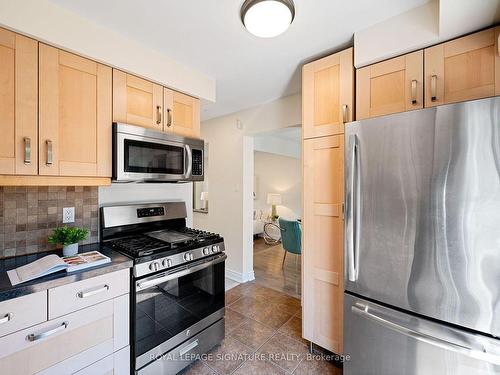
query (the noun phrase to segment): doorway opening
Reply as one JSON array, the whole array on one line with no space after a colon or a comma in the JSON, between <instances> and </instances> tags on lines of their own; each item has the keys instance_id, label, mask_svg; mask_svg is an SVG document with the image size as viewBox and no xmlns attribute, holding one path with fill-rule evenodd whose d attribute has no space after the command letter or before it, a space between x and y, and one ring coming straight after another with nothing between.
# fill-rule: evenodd
<instances>
[{"instance_id":1,"label":"doorway opening","mask_svg":"<svg viewBox=\"0 0 500 375\"><path fill-rule=\"evenodd\" d=\"M301 297L301 219L302 213L301 190L302 185L301 158L301 126L295 126L254 135L254 142L253 237L253 264L256 283L280 291L297 298Z\"/></svg>"}]
</instances>

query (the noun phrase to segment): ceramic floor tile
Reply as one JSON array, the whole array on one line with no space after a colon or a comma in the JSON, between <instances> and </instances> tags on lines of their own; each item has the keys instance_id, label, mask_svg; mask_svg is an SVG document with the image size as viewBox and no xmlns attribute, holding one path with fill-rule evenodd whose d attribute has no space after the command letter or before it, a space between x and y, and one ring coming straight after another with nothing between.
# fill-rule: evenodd
<instances>
[{"instance_id":1,"label":"ceramic floor tile","mask_svg":"<svg viewBox=\"0 0 500 375\"><path fill-rule=\"evenodd\" d=\"M275 304L267 304L264 309L262 309L259 313L252 316L255 320L268 326L275 329L279 329L283 325L294 315L286 311L286 310L278 308Z\"/></svg>"},{"instance_id":2,"label":"ceramic floor tile","mask_svg":"<svg viewBox=\"0 0 500 375\"><path fill-rule=\"evenodd\" d=\"M290 320L285 323L278 331L282 333L306 344L310 343L302 337L302 319L296 316L293 316Z\"/></svg>"},{"instance_id":3,"label":"ceramic floor tile","mask_svg":"<svg viewBox=\"0 0 500 375\"><path fill-rule=\"evenodd\" d=\"M209 352L206 362L211 368L216 370L219 374L223 375L230 374L244 362L252 354L252 350L237 340L230 337L226 337L221 344Z\"/></svg>"},{"instance_id":4,"label":"ceramic floor tile","mask_svg":"<svg viewBox=\"0 0 500 375\"><path fill-rule=\"evenodd\" d=\"M287 373L277 366L272 363L268 361L262 360L250 360L245 363L232 374L237 375L284 375Z\"/></svg>"},{"instance_id":5,"label":"ceramic floor tile","mask_svg":"<svg viewBox=\"0 0 500 375\"><path fill-rule=\"evenodd\" d=\"M300 362L305 356L307 353L307 346L281 333L277 333L258 350L258 352L263 354L266 358L279 366L288 372L293 372Z\"/></svg>"},{"instance_id":6,"label":"ceramic floor tile","mask_svg":"<svg viewBox=\"0 0 500 375\"><path fill-rule=\"evenodd\" d=\"M293 373L293 375L319 375L317 374L326 375L342 375L342 369L341 369L325 359L321 356L317 355L311 356L307 355L304 359L299 365Z\"/></svg>"},{"instance_id":7,"label":"ceramic floor tile","mask_svg":"<svg viewBox=\"0 0 500 375\"><path fill-rule=\"evenodd\" d=\"M226 335L230 334L233 330L239 326L245 321L250 319L230 308L226 308L225 313L225 329Z\"/></svg>"},{"instance_id":8,"label":"ceramic floor tile","mask_svg":"<svg viewBox=\"0 0 500 375\"><path fill-rule=\"evenodd\" d=\"M269 304L267 301L261 298L257 297L256 298L244 296L239 299L234 303L229 306L236 311L245 316L253 318L254 316L258 316L264 314Z\"/></svg>"},{"instance_id":9,"label":"ceramic floor tile","mask_svg":"<svg viewBox=\"0 0 500 375\"><path fill-rule=\"evenodd\" d=\"M263 324L251 319L250 319L242 324L229 335L234 338L255 350L265 343L276 331L268 327Z\"/></svg>"}]
</instances>

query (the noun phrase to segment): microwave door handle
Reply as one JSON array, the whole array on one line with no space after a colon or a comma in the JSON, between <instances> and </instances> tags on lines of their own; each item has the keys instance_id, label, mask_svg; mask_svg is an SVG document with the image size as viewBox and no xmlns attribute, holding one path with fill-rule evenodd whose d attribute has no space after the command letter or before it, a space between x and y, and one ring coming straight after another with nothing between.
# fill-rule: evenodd
<instances>
[{"instance_id":1,"label":"microwave door handle","mask_svg":"<svg viewBox=\"0 0 500 375\"><path fill-rule=\"evenodd\" d=\"M187 165L186 169L185 178L190 178L192 173L192 150L190 146L191 145L185 145L185 147L187 158Z\"/></svg>"}]
</instances>

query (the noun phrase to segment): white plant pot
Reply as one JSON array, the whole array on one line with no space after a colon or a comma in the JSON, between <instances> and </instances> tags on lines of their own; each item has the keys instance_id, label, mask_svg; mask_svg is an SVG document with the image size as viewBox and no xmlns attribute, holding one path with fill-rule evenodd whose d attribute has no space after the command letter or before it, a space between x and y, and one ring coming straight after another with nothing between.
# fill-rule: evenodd
<instances>
[{"instance_id":1,"label":"white plant pot","mask_svg":"<svg viewBox=\"0 0 500 375\"><path fill-rule=\"evenodd\" d=\"M63 246L63 256L72 256L77 254L78 252L78 243L76 243L72 244Z\"/></svg>"}]
</instances>

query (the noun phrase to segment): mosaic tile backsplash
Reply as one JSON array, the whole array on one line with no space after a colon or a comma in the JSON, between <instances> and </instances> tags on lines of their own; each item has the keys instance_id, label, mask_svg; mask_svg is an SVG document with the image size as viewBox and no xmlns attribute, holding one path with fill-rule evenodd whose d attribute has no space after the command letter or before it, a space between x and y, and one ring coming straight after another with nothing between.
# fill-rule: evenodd
<instances>
[{"instance_id":1,"label":"mosaic tile backsplash","mask_svg":"<svg viewBox=\"0 0 500 375\"><path fill-rule=\"evenodd\" d=\"M98 242L98 187L49 187L37 186L35 187L0 187L0 258L10 257L55 249L55 245L49 244L47 240L53 229L62 225L62 211L64 207L75 207L75 222L67 225L83 227L89 229L89 236L82 244Z\"/></svg>"}]
</instances>

